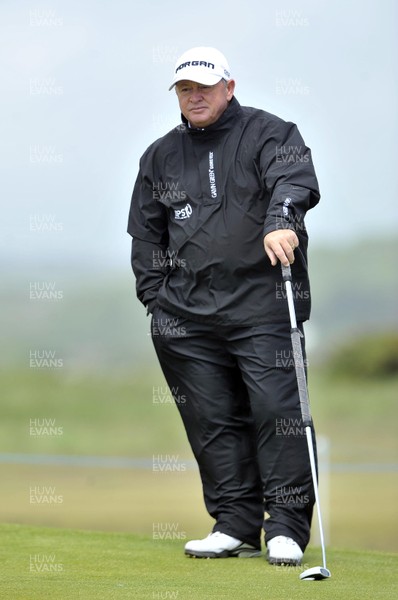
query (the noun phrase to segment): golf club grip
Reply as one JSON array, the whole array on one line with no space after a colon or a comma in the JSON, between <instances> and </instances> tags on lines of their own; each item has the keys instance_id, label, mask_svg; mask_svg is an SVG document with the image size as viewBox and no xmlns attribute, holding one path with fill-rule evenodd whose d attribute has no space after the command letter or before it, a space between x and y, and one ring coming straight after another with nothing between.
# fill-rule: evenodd
<instances>
[{"instance_id":1,"label":"golf club grip","mask_svg":"<svg viewBox=\"0 0 398 600\"><path fill-rule=\"evenodd\" d=\"M311 423L311 418L306 378L301 343L301 339L302 335L297 325L292 287L291 266L284 266L281 262L282 275L285 287L289 311L291 330L291 337L294 363L296 372L296 376L299 395L302 419L305 426Z\"/></svg>"},{"instance_id":2,"label":"golf club grip","mask_svg":"<svg viewBox=\"0 0 398 600\"><path fill-rule=\"evenodd\" d=\"M302 350L301 343L301 335L300 331L296 329L291 331L291 338L293 350L293 355L298 389L303 423L306 426L311 423L311 418L307 386Z\"/></svg>"}]
</instances>

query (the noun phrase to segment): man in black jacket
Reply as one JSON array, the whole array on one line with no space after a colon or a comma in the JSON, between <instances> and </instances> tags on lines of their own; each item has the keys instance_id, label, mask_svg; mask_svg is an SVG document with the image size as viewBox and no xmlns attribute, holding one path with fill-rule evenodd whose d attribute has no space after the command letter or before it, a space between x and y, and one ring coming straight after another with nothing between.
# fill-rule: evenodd
<instances>
[{"instance_id":1,"label":"man in black jacket","mask_svg":"<svg viewBox=\"0 0 398 600\"><path fill-rule=\"evenodd\" d=\"M173 393L200 471L206 508L215 521L212 533L204 539L187 542L185 554L200 557L257 556L261 549L260 532L264 525L269 563L299 565L309 539L314 497L306 443L302 422L290 338L290 323L279 263L292 265L296 311L300 329L310 314L310 291L307 270L307 234L303 220L308 209L316 205L320 196L310 153L296 126L264 111L240 105L234 95L235 84L225 57L215 48L201 47L188 50L178 59L170 89L175 88L183 123L152 144L142 156L131 204L128 231L132 236L132 266L136 277L137 295L152 315L152 338L163 373Z\"/></svg>"}]
</instances>

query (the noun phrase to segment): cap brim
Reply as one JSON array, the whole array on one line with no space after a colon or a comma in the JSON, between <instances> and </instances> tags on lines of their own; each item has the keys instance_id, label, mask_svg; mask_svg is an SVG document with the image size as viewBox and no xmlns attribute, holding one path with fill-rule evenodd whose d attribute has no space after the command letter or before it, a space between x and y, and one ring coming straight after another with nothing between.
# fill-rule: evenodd
<instances>
[{"instance_id":1,"label":"cap brim","mask_svg":"<svg viewBox=\"0 0 398 600\"><path fill-rule=\"evenodd\" d=\"M180 81L192 81L204 85L214 85L218 83L222 78L221 76L209 73L198 73L194 71L190 73L188 69L186 69L183 75L176 75L172 83L168 89L170 90Z\"/></svg>"}]
</instances>

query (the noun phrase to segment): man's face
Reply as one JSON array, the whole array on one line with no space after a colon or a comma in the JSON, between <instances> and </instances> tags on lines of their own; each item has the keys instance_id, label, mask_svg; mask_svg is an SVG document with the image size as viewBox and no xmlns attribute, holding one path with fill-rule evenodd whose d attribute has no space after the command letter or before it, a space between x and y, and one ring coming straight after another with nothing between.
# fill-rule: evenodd
<instances>
[{"instance_id":1,"label":"man's face","mask_svg":"<svg viewBox=\"0 0 398 600\"><path fill-rule=\"evenodd\" d=\"M222 80L215 85L209 86L186 80L178 82L175 86L181 112L193 127L202 128L206 127L216 122L225 110L234 93L235 83L233 79L226 82Z\"/></svg>"}]
</instances>

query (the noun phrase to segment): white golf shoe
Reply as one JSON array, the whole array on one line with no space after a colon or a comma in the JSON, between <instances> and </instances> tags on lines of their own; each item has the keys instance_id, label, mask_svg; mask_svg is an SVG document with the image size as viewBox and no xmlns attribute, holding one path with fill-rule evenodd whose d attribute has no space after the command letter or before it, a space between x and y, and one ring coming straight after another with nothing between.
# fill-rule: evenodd
<instances>
[{"instance_id":1,"label":"white golf shoe","mask_svg":"<svg viewBox=\"0 0 398 600\"><path fill-rule=\"evenodd\" d=\"M185 554L192 557L207 558L224 558L231 557L250 558L262 555L260 550L240 540L218 531L210 534L205 538L200 540L190 540L185 546Z\"/></svg>"},{"instance_id":2,"label":"white golf shoe","mask_svg":"<svg viewBox=\"0 0 398 600\"><path fill-rule=\"evenodd\" d=\"M281 565L300 565L303 555L300 547L292 538L280 535L282 536L277 536L268 541L267 546L267 559L270 564Z\"/></svg>"}]
</instances>

